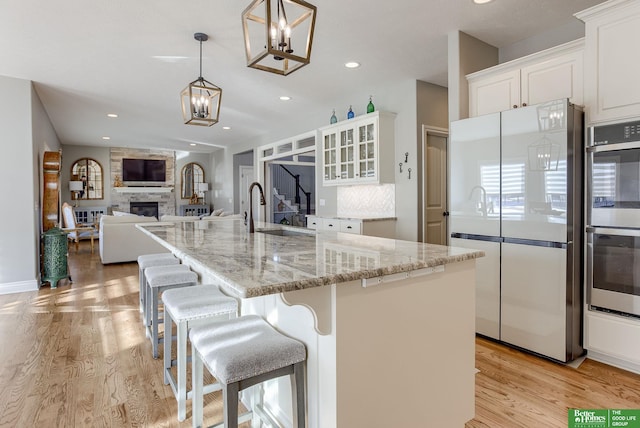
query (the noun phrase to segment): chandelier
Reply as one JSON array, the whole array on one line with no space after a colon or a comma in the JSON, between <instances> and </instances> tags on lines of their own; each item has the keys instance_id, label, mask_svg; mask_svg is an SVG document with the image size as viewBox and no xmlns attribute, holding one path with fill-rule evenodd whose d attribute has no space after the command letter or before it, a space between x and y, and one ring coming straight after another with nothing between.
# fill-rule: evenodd
<instances>
[{"instance_id":1,"label":"chandelier","mask_svg":"<svg viewBox=\"0 0 640 428\"><path fill-rule=\"evenodd\" d=\"M247 66L285 76L310 63L311 51L316 13L316 7L302 0L255 0L242 12L242 18Z\"/></svg>"},{"instance_id":2,"label":"chandelier","mask_svg":"<svg viewBox=\"0 0 640 428\"><path fill-rule=\"evenodd\" d=\"M203 33L194 33L194 39L200 42L200 72L199 77L188 85L181 93L181 99L183 118L185 124L204 126L212 126L218 122L222 91L219 87L206 80L202 76L202 42L207 41L209 37Z\"/></svg>"}]
</instances>

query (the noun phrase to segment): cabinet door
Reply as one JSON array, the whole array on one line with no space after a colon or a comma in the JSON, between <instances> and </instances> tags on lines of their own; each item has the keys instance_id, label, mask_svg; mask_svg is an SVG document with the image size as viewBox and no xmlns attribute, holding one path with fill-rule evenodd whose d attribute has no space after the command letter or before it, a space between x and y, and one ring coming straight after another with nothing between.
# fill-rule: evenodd
<instances>
[{"instance_id":1,"label":"cabinet door","mask_svg":"<svg viewBox=\"0 0 640 428\"><path fill-rule=\"evenodd\" d=\"M503 111L520 106L520 69L474 80L469 83L469 112L471 117Z\"/></svg>"},{"instance_id":2,"label":"cabinet door","mask_svg":"<svg viewBox=\"0 0 640 428\"><path fill-rule=\"evenodd\" d=\"M340 171L339 178L341 180L351 180L355 178L355 159L354 148L355 144L354 137L354 128L351 127L340 130L339 134L340 138L340 144L339 167Z\"/></svg>"},{"instance_id":3,"label":"cabinet door","mask_svg":"<svg viewBox=\"0 0 640 428\"><path fill-rule=\"evenodd\" d=\"M576 52L572 52L540 63L525 67L521 69L521 104L531 105L564 98L569 98L572 103L583 106L583 50Z\"/></svg>"},{"instance_id":4,"label":"cabinet door","mask_svg":"<svg viewBox=\"0 0 640 428\"><path fill-rule=\"evenodd\" d=\"M377 120L363 122L357 126L358 141L358 166L356 175L362 181L376 181L378 178L377 137Z\"/></svg>"},{"instance_id":5,"label":"cabinet door","mask_svg":"<svg viewBox=\"0 0 640 428\"><path fill-rule=\"evenodd\" d=\"M338 179L337 168L337 161L338 151L337 145L338 131L331 131L323 134L323 183L325 185L334 183Z\"/></svg>"},{"instance_id":6,"label":"cabinet door","mask_svg":"<svg viewBox=\"0 0 640 428\"><path fill-rule=\"evenodd\" d=\"M585 80L586 102L588 109L589 122L594 122L625 118L640 115L640 85L638 85L638 76L640 76L640 61L636 55L638 41L640 37L640 5L636 2L628 2L621 5L620 9L614 12L607 10L605 14L586 22Z\"/></svg>"}]
</instances>

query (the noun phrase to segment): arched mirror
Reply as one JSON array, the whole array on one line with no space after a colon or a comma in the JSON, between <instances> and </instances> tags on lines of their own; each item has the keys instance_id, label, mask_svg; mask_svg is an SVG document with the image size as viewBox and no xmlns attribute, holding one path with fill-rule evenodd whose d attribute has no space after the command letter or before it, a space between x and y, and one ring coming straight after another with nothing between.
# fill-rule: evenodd
<instances>
[{"instance_id":1,"label":"arched mirror","mask_svg":"<svg viewBox=\"0 0 640 428\"><path fill-rule=\"evenodd\" d=\"M72 200L99 200L104 199L103 184L103 169L99 162L90 158L80 158L72 165L69 186Z\"/></svg>"},{"instance_id":2,"label":"arched mirror","mask_svg":"<svg viewBox=\"0 0 640 428\"><path fill-rule=\"evenodd\" d=\"M205 178L203 166L193 162L185 165L182 170L181 179L182 180L181 187L181 195L182 199L191 199L194 194L198 192L198 183L205 183Z\"/></svg>"}]
</instances>

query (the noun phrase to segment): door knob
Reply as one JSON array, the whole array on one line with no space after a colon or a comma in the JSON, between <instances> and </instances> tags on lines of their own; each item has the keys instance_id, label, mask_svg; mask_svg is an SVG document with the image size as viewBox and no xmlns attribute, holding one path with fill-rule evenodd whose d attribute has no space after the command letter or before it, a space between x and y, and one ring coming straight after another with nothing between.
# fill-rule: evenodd
<instances>
[{"instance_id":1,"label":"door knob","mask_svg":"<svg viewBox=\"0 0 640 428\"><path fill-rule=\"evenodd\" d=\"M449 216L449 212L445 211L443 213L444 218L445 217Z\"/></svg>"}]
</instances>

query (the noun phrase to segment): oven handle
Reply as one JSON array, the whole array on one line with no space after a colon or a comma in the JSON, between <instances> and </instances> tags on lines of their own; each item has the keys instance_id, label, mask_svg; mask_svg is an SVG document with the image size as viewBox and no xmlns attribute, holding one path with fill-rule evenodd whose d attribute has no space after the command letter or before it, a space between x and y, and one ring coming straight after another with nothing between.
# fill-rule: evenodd
<instances>
[{"instance_id":1,"label":"oven handle","mask_svg":"<svg viewBox=\"0 0 640 428\"><path fill-rule=\"evenodd\" d=\"M587 233L602 234L614 235L619 236L629 236L640 237L640 229L618 228L608 228L588 226L587 225L586 230Z\"/></svg>"},{"instance_id":2,"label":"oven handle","mask_svg":"<svg viewBox=\"0 0 640 428\"><path fill-rule=\"evenodd\" d=\"M631 149L640 149L640 141L633 141L635 142L630 142L607 144L602 144L593 146L593 145L587 147L586 150L589 153L593 152L596 153L598 152L615 151Z\"/></svg>"}]
</instances>

